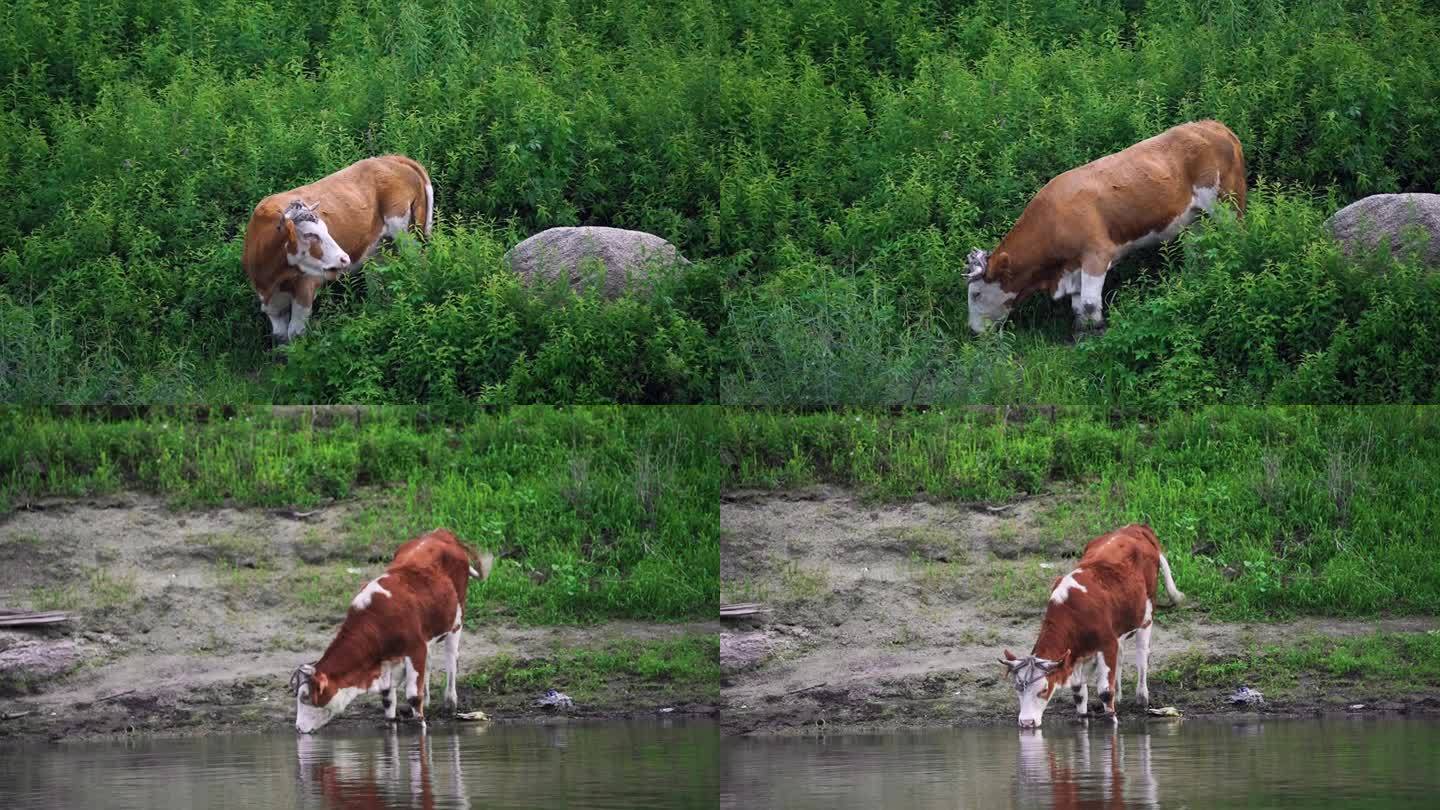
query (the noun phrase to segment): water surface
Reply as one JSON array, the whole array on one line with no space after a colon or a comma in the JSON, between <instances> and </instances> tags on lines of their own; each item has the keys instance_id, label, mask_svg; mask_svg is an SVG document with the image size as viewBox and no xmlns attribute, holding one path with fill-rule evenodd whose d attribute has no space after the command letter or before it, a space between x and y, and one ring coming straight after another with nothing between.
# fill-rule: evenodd
<instances>
[{"instance_id":1,"label":"water surface","mask_svg":"<svg viewBox=\"0 0 1440 810\"><path fill-rule=\"evenodd\" d=\"M1004 727L964 728L885 734L792 738L728 738L722 743L721 807L726 808L1010 808L1218 808L1257 807L1440 808L1440 720L1344 717L1332 719L1227 722L1191 720L1116 725L1093 721L1088 726L1052 721L1040 732Z\"/></svg>"},{"instance_id":2,"label":"water surface","mask_svg":"<svg viewBox=\"0 0 1440 810\"><path fill-rule=\"evenodd\" d=\"M282 808L567 808L715 808L718 791L718 731L714 722L677 720L664 722L533 725L488 724L421 731L416 726L308 735L285 733L11 747L0 749L0 807L10 810L25 808Z\"/></svg>"}]
</instances>

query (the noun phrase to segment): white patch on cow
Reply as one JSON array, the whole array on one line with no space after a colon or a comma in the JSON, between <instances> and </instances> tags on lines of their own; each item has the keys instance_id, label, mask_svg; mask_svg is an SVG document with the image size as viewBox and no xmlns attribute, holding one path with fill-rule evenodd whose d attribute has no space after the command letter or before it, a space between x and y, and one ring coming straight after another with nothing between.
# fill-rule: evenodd
<instances>
[{"instance_id":1,"label":"white patch on cow","mask_svg":"<svg viewBox=\"0 0 1440 810\"><path fill-rule=\"evenodd\" d=\"M1059 279L1053 296L1053 300L1058 300L1064 297L1077 294L1081 291L1080 280L1081 271L1077 269L1072 269L1063 273Z\"/></svg>"},{"instance_id":2,"label":"white patch on cow","mask_svg":"<svg viewBox=\"0 0 1440 810\"><path fill-rule=\"evenodd\" d=\"M296 253L286 253L289 263L306 274L324 277L326 272L344 269L350 265L350 258L331 235L323 219L317 216L315 219L302 221L295 224L299 238ZM310 253L310 246L313 242L320 245L322 254L321 258L317 259Z\"/></svg>"},{"instance_id":3,"label":"white patch on cow","mask_svg":"<svg viewBox=\"0 0 1440 810\"><path fill-rule=\"evenodd\" d=\"M1064 604L1072 590L1077 590L1081 592L1087 592L1087 588L1076 581L1075 576L1084 570L1078 568L1063 577L1051 593L1050 601L1055 604Z\"/></svg>"},{"instance_id":4,"label":"white patch on cow","mask_svg":"<svg viewBox=\"0 0 1440 810\"><path fill-rule=\"evenodd\" d=\"M977 279L968 283L968 301L969 325L974 333L979 334L992 325L1003 322L1008 316L1012 303L1016 297L1015 293L1005 291L1000 283Z\"/></svg>"},{"instance_id":5,"label":"white patch on cow","mask_svg":"<svg viewBox=\"0 0 1440 810\"><path fill-rule=\"evenodd\" d=\"M1153 608L1153 604L1151 600L1147 598L1145 606L1145 611L1143 621L1141 627L1147 627L1152 623Z\"/></svg>"},{"instance_id":6,"label":"white patch on cow","mask_svg":"<svg viewBox=\"0 0 1440 810\"><path fill-rule=\"evenodd\" d=\"M391 593L383 588L380 583L387 575L383 574L367 584L357 596L352 601L351 606L355 611L364 610L368 608L373 598L378 594L390 597Z\"/></svg>"},{"instance_id":7,"label":"white patch on cow","mask_svg":"<svg viewBox=\"0 0 1440 810\"><path fill-rule=\"evenodd\" d=\"M468 567L469 576L473 578L480 578L480 573L475 570L473 566Z\"/></svg>"},{"instance_id":8,"label":"white patch on cow","mask_svg":"<svg viewBox=\"0 0 1440 810\"><path fill-rule=\"evenodd\" d=\"M405 231L411 222L409 210L400 215L383 217L385 226L382 231L382 238L393 238L400 233Z\"/></svg>"}]
</instances>

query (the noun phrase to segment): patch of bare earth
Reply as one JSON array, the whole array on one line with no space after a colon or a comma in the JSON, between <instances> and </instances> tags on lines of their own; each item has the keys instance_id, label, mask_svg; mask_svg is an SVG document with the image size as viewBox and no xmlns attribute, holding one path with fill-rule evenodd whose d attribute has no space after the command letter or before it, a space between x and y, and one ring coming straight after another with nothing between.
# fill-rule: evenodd
<instances>
[{"instance_id":1,"label":"patch of bare earth","mask_svg":"<svg viewBox=\"0 0 1440 810\"><path fill-rule=\"evenodd\" d=\"M1077 537L1065 517L1077 505L1068 494L1040 497L1009 505L929 503L870 504L844 489L819 487L793 492L731 492L722 497L722 601L764 603L767 612L727 624L721 631L722 727L728 733L808 733L845 728L879 728L1014 721L1015 699L997 660L1005 649L1029 651L1053 577L1069 570L1087 538ZM1365 621L1306 620L1281 623L1230 624L1211 622L1187 610L1160 610L1150 652L1152 673L1173 656L1196 652L1209 655L1239 652L1251 644L1279 643L1308 633L1333 635L1436 628L1440 622L1430 618ZM1179 705L1192 713L1226 710L1221 694L1183 694L1152 684L1152 705ZM1133 652L1127 648L1122 672L1133 685ZM1321 708L1320 703L1287 707L1295 712ZM1137 711L1122 702L1121 715ZM1340 706L1347 696L1330 696Z\"/></svg>"},{"instance_id":2,"label":"patch of bare earth","mask_svg":"<svg viewBox=\"0 0 1440 810\"><path fill-rule=\"evenodd\" d=\"M295 717L287 680L299 664L315 660L329 643L353 594L384 569L384 558L358 564L346 539L350 519L363 508L364 500L334 503L313 511L238 509L176 510L150 495L125 494L102 498L44 501L0 519L0 608L68 610L78 616L74 622L27 630L0 630L0 661L16 665L0 672L0 738L66 738L118 733L196 732L283 727ZM461 674L496 654L535 658L558 648L594 646L620 639L655 640L714 630L714 625L659 625L619 622L593 627L520 627L489 625L468 629L462 637ZM374 723L381 716L377 698L360 699L346 712L345 723ZM486 698L461 688L462 709L490 709ZM615 714L654 709L637 705L608 707ZM431 697L442 695L437 679Z\"/></svg>"}]
</instances>

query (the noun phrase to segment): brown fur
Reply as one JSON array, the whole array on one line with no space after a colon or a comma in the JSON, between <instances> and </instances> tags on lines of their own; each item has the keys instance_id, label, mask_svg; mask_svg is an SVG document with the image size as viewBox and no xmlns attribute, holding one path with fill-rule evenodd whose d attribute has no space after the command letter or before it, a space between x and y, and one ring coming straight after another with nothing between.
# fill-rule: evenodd
<instances>
[{"instance_id":1,"label":"brown fur","mask_svg":"<svg viewBox=\"0 0 1440 810\"><path fill-rule=\"evenodd\" d=\"M1017 295L1012 305L1041 290L1053 294L1063 273L1078 267L1091 276L1107 272L1119 247L1150 233L1160 231L1189 208L1193 186L1213 184L1218 174L1221 199L1230 199L1243 217L1247 191L1243 153L1239 139L1219 121L1205 120L1182 124L1132 146L1058 175L1039 191L990 256L984 278Z\"/></svg>"},{"instance_id":2,"label":"brown fur","mask_svg":"<svg viewBox=\"0 0 1440 810\"><path fill-rule=\"evenodd\" d=\"M356 263L379 238L384 229L384 219L410 212L413 226L428 238L429 205L426 191L429 175L419 163L403 155L388 155L362 160L313 183L266 197L255 208L246 230L242 264L251 284L264 304L277 292L288 292L303 306L312 307L316 292L325 282L338 276L332 271L323 278L308 275L287 263L286 254L294 252L296 241L295 226L283 218L284 209L297 199L316 206L332 237Z\"/></svg>"},{"instance_id":3,"label":"brown fur","mask_svg":"<svg viewBox=\"0 0 1440 810\"><path fill-rule=\"evenodd\" d=\"M1161 550L1155 533L1145 524L1131 524L1090 541L1075 568L1081 570L1074 580L1087 589L1084 593L1072 590L1064 602L1059 604L1047 600L1045 614L1032 654L1038 657L1060 662L1060 666L1046 676L1046 685L1042 694L1047 697L1059 686L1067 682L1075 666L1097 653L1103 653L1109 666L1108 703L1105 710L1113 713L1117 674L1120 668L1118 655L1120 637L1145 625L1145 605L1147 598L1154 607ZM1005 657L1012 660L1015 656L1006 649ZM1051 590L1064 578L1056 578Z\"/></svg>"},{"instance_id":4,"label":"brown fur","mask_svg":"<svg viewBox=\"0 0 1440 810\"><path fill-rule=\"evenodd\" d=\"M380 674L382 664L409 657L418 674L417 685L421 696L410 704L422 718L426 691L426 660L429 642L452 631L457 608L466 601L471 553L449 530L438 529L402 544L380 583L390 596L376 594L365 609L357 610L352 604L337 635L318 662L310 679L312 703L323 708L340 689L355 686L367 689Z\"/></svg>"}]
</instances>

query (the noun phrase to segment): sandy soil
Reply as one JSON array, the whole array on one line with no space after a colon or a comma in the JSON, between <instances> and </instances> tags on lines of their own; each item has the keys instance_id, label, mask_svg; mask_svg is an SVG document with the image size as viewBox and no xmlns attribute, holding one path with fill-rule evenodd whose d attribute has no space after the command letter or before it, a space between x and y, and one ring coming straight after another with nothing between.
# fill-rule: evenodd
<instances>
[{"instance_id":1,"label":"sandy soil","mask_svg":"<svg viewBox=\"0 0 1440 810\"><path fill-rule=\"evenodd\" d=\"M337 503L309 512L252 509L172 510L163 501L142 495L128 494L97 499L44 501L0 519L0 608L57 607L76 611L78 621L36 630L0 631L0 655L50 663L49 667L0 674L0 739L69 738L118 733L195 732L266 728L293 722L294 703L286 688L294 667L318 657L335 633L350 595L385 568L383 557L362 565L337 559L336 551L360 502ZM715 624L610 623L602 626L545 628L483 625L462 635L461 672L498 653L531 658L562 647L597 645L620 638L657 639L718 630ZM461 709L480 708L500 720L543 717L528 704L535 695L481 695L461 686ZM576 716L618 716L656 711L655 696L623 690L604 706L577 706ZM357 700L339 723L377 723L380 719L378 697ZM713 713L713 707L684 701L664 704L682 713Z\"/></svg>"},{"instance_id":2,"label":"sandy soil","mask_svg":"<svg viewBox=\"0 0 1440 810\"><path fill-rule=\"evenodd\" d=\"M1052 578L1068 569L1082 546L1065 516L1074 513L1075 500L1063 494L1006 505L917 503L870 505L844 490L823 487L791 492L730 492L722 498L722 601L761 601L768 611L727 625L721 631L722 726L727 733L792 733L982 722L1014 722L1015 698L997 661L1006 647L1018 653L1030 650ZM1281 623L1229 624L1212 622L1188 607L1158 612L1152 642L1151 671L1181 653L1221 654L1313 633L1332 635L1440 628L1435 618L1340 621L1316 619ZM1369 709L1440 710L1440 695L1376 696L1357 683L1339 694L1331 686L1305 694L1304 688L1267 703L1266 712L1309 713L1364 703ZM1151 683L1152 705L1177 705L1190 715L1232 711L1223 694L1215 690L1183 692ZM1127 649L1122 674L1133 685L1133 653ZM1136 710L1122 701L1121 716Z\"/></svg>"}]
</instances>

